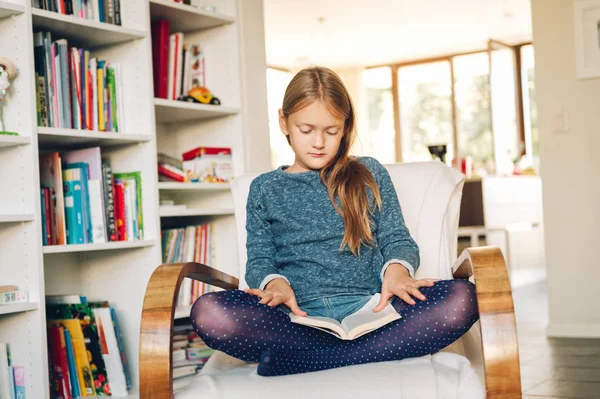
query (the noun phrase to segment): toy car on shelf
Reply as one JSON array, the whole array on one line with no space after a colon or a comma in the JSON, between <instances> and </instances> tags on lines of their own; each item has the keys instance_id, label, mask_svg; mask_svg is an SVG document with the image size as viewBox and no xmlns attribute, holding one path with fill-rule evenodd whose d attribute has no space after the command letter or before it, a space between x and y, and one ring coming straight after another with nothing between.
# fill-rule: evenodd
<instances>
[{"instance_id":1,"label":"toy car on shelf","mask_svg":"<svg viewBox=\"0 0 600 399\"><path fill-rule=\"evenodd\" d=\"M212 94L210 90L204 87L194 87L188 91L188 95L181 97L180 100L183 101L204 104L221 105L220 100Z\"/></svg>"}]
</instances>

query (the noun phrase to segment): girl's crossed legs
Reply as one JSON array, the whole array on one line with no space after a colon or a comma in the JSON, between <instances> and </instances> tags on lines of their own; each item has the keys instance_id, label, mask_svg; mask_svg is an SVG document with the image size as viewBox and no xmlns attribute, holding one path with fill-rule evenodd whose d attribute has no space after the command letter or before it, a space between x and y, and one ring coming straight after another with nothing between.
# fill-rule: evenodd
<instances>
[{"instance_id":1,"label":"girl's crossed legs","mask_svg":"<svg viewBox=\"0 0 600 399\"><path fill-rule=\"evenodd\" d=\"M196 331L209 347L246 361L260 362L257 371L259 375L269 376L307 372L358 364L416 357L437 352L461 337L479 318L475 286L466 280L440 280L431 287L418 288L427 299L423 301L416 299L416 305L410 305L395 296L392 305L403 317L355 340L347 341L313 328L292 323L285 313L273 307L258 303L260 299L241 290L234 290L205 294L196 301L191 312L192 323Z\"/></svg>"}]
</instances>

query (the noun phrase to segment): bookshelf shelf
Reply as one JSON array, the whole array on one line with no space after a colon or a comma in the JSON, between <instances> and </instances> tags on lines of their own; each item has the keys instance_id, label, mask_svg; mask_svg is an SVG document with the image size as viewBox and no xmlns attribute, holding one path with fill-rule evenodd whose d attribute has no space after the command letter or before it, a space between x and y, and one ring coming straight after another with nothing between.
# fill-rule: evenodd
<instances>
[{"instance_id":1,"label":"bookshelf shelf","mask_svg":"<svg viewBox=\"0 0 600 399\"><path fill-rule=\"evenodd\" d=\"M0 147L6 147L22 145L30 144L31 143L31 139L30 137L22 136L0 135Z\"/></svg>"},{"instance_id":2,"label":"bookshelf shelf","mask_svg":"<svg viewBox=\"0 0 600 399\"><path fill-rule=\"evenodd\" d=\"M13 15L17 15L23 13L24 13L25 9L24 6L6 2L7 1L0 1L0 19L2 19Z\"/></svg>"},{"instance_id":3,"label":"bookshelf shelf","mask_svg":"<svg viewBox=\"0 0 600 399\"><path fill-rule=\"evenodd\" d=\"M168 182L159 182L158 185L159 190L170 191L188 190L209 191L219 191L230 190L230 183L190 183Z\"/></svg>"},{"instance_id":4,"label":"bookshelf shelf","mask_svg":"<svg viewBox=\"0 0 600 399\"><path fill-rule=\"evenodd\" d=\"M72 253L83 252L107 250L133 249L136 248L150 247L155 244L155 240L139 240L137 241L131 241L113 242L94 244L75 244L65 245L43 246L43 253L45 254Z\"/></svg>"},{"instance_id":5,"label":"bookshelf shelf","mask_svg":"<svg viewBox=\"0 0 600 399\"><path fill-rule=\"evenodd\" d=\"M0 305L0 315L4 315L36 310L39 308L39 304L34 302L29 302L25 303L19 303L7 305Z\"/></svg>"},{"instance_id":6,"label":"bookshelf shelf","mask_svg":"<svg viewBox=\"0 0 600 399\"><path fill-rule=\"evenodd\" d=\"M175 319L179 319L188 318L190 315L190 311L191 313L192 306L178 306L175 313Z\"/></svg>"},{"instance_id":7,"label":"bookshelf shelf","mask_svg":"<svg viewBox=\"0 0 600 399\"><path fill-rule=\"evenodd\" d=\"M32 8L33 24L34 30L47 30L57 34L66 36L72 44L91 48L98 47L125 42L146 37L146 33L139 30L131 29L116 25L89 20L69 15L65 15L40 9Z\"/></svg>"},{"instance_id":8,"label":"bookshelf shelf","mask_svg":"<svg viewBox=\"0 0 600 399\"><path fill-rule=\"evenodd\" d=\"M154 102L156 114L156 123L176 123L188 121L198 121L224 117L239 114L241 108L191 103L180 101L170 100L155 98Z\"/></svg>"},{"instance_id":9,"label":"bookshelf shelf","mask_svg":"<svg viewBox=\"0 0 600 399\"><path fill-rule=\"evenodd\" d=\"M34 214L30 213L25 213L23 214L0 214L0 223L13 223L24 222L33 221L34 219Z\"/></svg>"},{"instance_id":10,"label":"bookshelf shelf","mask_svg":"<svg viewBox=\"0 0 600 399\"><path fill-rule=\"evenodd\" d=\"M135 134L126 134L107 132L83 130L42 127L38 127L38 142L41 147L50 147L54 148L84 146L105 146L124 145L148 141L152 139L151 135Z\"/></svg>"},{"instance_id":11,"label":"bookshelf shelf","mask_svg":"<svg viewBox=\"0 0 600 399\"><path fill-rule=\"evenodd\" d=\"M184 33L191 31L212 28L235 22L235 18L216 12L206 12L193 6L175 3L169 0L150 0L150 12L153 18L169 19L171 30L175 32L180 31Z\"/></svg>"},{"instance_id":12,"label":"bookshelf shelf","mask_svg":"<svg viewBox=\"0 0 600 399\"><path fill-rule=\"evenodd\" d=\"M159 210L159 214L161 218L176 217L203 216L228 215L234 215L234 208L217 208L195 209L191 209L177 210L164 209Z\"/></svg>"}]
</instances>

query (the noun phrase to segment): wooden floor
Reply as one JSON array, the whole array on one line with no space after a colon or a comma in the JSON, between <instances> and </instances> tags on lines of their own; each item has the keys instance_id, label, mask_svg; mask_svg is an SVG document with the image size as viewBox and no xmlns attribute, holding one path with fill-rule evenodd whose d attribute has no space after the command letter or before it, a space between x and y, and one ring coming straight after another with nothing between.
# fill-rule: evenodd
<instances>
[{"instance_id":1,"label":"wooden floor","mask_svg":"<svg viewBox=\"0 0 600 399\"><path fill-rule=\"evenodd\" d=\"M545 338L545 327L547 323L547 295L545 282L515 288L513 292L517 322L521 366L523 399L568 398L600 398L600 339L567 339Z\"/></svg>"}]
</instances>

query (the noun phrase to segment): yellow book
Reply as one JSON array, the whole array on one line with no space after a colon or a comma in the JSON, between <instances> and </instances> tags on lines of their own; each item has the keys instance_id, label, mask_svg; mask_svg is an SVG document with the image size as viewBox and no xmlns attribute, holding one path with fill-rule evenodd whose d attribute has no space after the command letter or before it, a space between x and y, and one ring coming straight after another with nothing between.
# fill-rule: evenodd
<instances>
[{"instance_id":1,"label":"yellow book","mask_svg":"<svg viewBox=\"0 0 600 399\"><path fill-rule=\"evenodd\" d=\"M104 109L104 84L103 86L104 78L103 69L98 67L97 72L97 99L98 105L97 103L98 111L98 131L106 131Z\"/></svg>"},{"instance_id":2,"label":"yellow book","mask_svg":"<svg viewBox=\"0 0 600 399\"><path fill-rule=\"evenodd\" d=\"M81 396L95 396L94 382L91 368L89 362L80 320L74 319L63 319L61 320L48 320L48 326L61 326L69 331L71 337L74 356L76 365L78 381L80 386Z\"/></svg>"}]
</instances>

